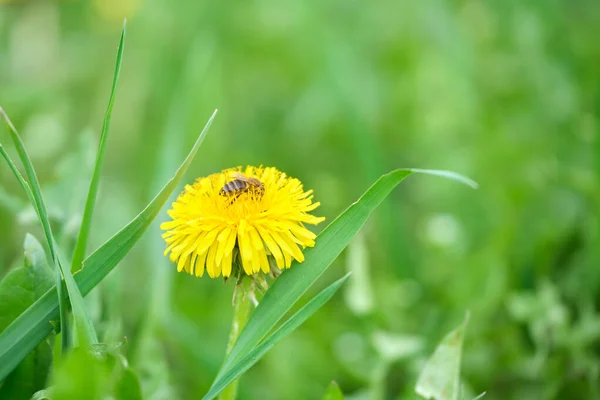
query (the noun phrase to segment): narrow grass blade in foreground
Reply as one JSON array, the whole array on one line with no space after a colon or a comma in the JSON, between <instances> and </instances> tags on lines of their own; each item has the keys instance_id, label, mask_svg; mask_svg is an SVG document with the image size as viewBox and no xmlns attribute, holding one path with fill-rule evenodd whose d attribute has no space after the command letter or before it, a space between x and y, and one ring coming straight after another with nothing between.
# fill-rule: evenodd
<instances>
[{"instance_id":1,"label":"narrow grass blade in foreground","mask_svg":"<svg viewBox=\"0 0 600 400\"><path fill-rule=\"evenodd\" d=\"M74 251L71 266L71 270L73 273L80 269L83 260L85 256L85 252L87 245L100 179L100 175L103 163L110 124L115 95L121 67L126 29L126 20L124 20L123 26L118 48L116 63L110 96L103 123L101 135L93 173L89 188L81 224Z\"/></svg>"},{"instance_id":2,"label":"narrow grass blade in foreground","mask_svg":"<svg viewBox=\"0 0 600 400\"><path fill-rule=\"evenodd\" d=\"M41 192L41 188L30 158L26 151L24 144L18 132L4 111L0 107L0 114L6 121L10 134L22 163L29 181L27 185L22 185L24 189L29 188L28 197L33 198L33 204L43 228L50 254L50 259L56 270L56 284L58 288L57 299L60 311L60 325L63 330L62 350L65 351L69 347L68 311L68 305L65 298L62 294L62 287L61 272L67 289L68 297L71 303L76 327L78 333L85 344L94 344L98 342L96 331L83 305L83 299L69 269L59 261L58 250L52 231L46 207ZM16 172L17 179L21 182L23 178ZM18 172L13 165L10 170Z\"/></svg>"},{"instance_id":3,"label":"narrow grass blade in foreground","mask_svg":"<svg viewBox=\"0 0 600 400\"><path fill-rule=\"evenodd\" d=\"M139 215L92 254L84 262L85 268L74 276L82 294L86 294L94 288L119 262L139 239L151 223L178 184L191 163L207 133L217 111L215 111L200 134L192 149L173 177L166 184L163 188ZM50 321L55 320L58 314L58 301L55 287L47 292L21 315L0 334L0 381L4 379L27 354L51 332L52 328Z\"/></svg>"},{"instance_id":4,"label":"narrow grass blade in foreground","mask_svg":"<svg viewBox=\"0 0 600 400\"><path fill-rule=\"evenodd\" d=\"M64 304L66 297L63 292L64 288L62 283L57 286L57 293L59 301L59 306L61 330L63 333L61 336L61 346L63 350L69 346L70 338L70 331L68 327L69 323L68 308L66 304ZM33 194L29 185L18 170L16 166L1 144L0 145L0 154L5 160L16 178L27 195L37 214L39 214ZM61 281L60 271L55 268L55 284Z\"/></svg>"},{"instance_id":5,"label":"narrow grass blade in foreground","mask_svg":"<svg viewBox=\"0 0 600 400\"><path fill-rule=\"evenodd\" d=\"M264 337L322 274L342 251L363 225L371 213L403 179L412 174L417 173L442 176L459 181L475 188L477 184L471 180L460 175L447 171L407 169L399 169L382 176L374 185L370 187L360 199L353 204L324 229L317 238L315 247L305 250L305 260L302 265L285 271L272 285L254 311L232 350L226 358L216 379L217 381L230 372L231 368L248 354Z\"/></svg>"},{"instance_id":6,"label":"narrow grass blade in foreground","mask_svg":"<svg viewBox=\"0 0 600 400\"><path fill-rule=\"evenodd\" d=\"M203 400L209 400L215 397L230 384L250 368L266 354L271 348L285 337L298 328L302 324L328 301L329 301L349 276L349 273L344 276L330 285L314 297L304 306L243 358L229 369L223 376L215 381L208 393L204 396Z\"/></svg>"},{"instance_id":7,"label":"narrow grass blade in foreground","mask_svg":"<svg viewBox=\"0 0 600 400\"><path fill-rule=\"evenodd\" d=\"M70 343L70 335L68 310L68 306L66 302L66 297L63 292L65 289L61 281L61 276L60 271L55 265L55 286L57 283L57 292L59 304L59 317L62 334L61 337L61 350L63 351L69 347ZM0 153L17 179L22 188L25 192L37 215L39 216L39 211L31 188L27 182L23 177L0 142ZM4 116L5 112L0 108L0 114Z\"/></svg>"}]
</instances>

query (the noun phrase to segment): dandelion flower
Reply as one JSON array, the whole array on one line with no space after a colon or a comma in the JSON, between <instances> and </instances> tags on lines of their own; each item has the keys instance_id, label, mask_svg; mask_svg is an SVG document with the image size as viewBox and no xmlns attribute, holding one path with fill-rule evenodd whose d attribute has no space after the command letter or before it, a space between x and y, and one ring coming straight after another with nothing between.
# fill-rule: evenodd
<instances>
[{"instance_id":1,"label":"dandelion flower","mask_svg":"<svg viewBox=\"0 0 600 400\"><path fill-rule=\"evenodd\" d=\"M270 258L279 270L290 268L292 261L304 262L303 248L314 246L316 235L306 228L305 224L318 224L325 219L309 214L321 204L313 201L312 190L304 191L302 184L298 179L292 178L272 167L248 167L243 170L239 167L230 169L199 179L192 185L186 185L185 190L172 205L168 213L172 220L162 224L160 228L166 231L163 235L167 245L165 256L170 253L170 260L177 263L177 270L203 277L205 268L211 278L224 277L237 273L236 266L240 264L245 274L252 275L260 272L267 273L271 271Z\"/></svg>"}]
</instances>

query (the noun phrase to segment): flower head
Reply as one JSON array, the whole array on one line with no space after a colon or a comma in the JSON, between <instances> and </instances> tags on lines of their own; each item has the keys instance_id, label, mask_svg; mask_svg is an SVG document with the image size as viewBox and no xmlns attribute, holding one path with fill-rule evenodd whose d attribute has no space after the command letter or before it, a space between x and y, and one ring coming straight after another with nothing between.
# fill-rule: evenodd
<instances>
[{"instance_id":1,"label":"flower head","mask_svg":"<svg viewBox=\"0 0 600 400\"><path fill-rule=\"evenodd\" d=\"M167 231L162 235L168 245L164 255L170 254L171 261L177 263L178 271L203 276L205 268L211 278L230 276L236 259L248 276L260 272L271 272L270 256L278 269L289 268L293 260L304 262L302 248L314 246L316 235L306 228L305 224L318 224L325 219L308 214L321 203L313 203L312 190L304 191L302 184L298 179L292 178L272 167L259 168L248 166L242 171L241 167L229 169L197 180L193 185L186 185L185 190L172 205L172 209L168 212L172 220L162 224L161 229Z\"/></svg>"}]
</instances>

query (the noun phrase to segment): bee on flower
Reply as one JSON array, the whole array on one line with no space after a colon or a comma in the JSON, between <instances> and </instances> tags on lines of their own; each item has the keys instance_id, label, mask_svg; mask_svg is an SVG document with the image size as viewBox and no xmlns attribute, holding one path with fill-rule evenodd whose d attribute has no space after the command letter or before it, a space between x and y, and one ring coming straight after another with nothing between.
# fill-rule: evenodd
<instances>
[{"instance_id":1,"label":"bee on flower","mask_svg":"<svg viewBox=\"0 0 600 400\"><path fill-rule=\"evenodd\" d=\"M177 269L200 277L206 272L212 278L247 275L251 276L261 272L267 274L271 273L272 268L277 271L289 268L294 260L300 263L304 261L303 248L314 246L316 235L306 228L306 224L316 225L325 219L309 214L321 204L313 201L312 190L305 191L299 179L292 178L272 167L258 167L248 166L243 171L241 167L229 169L198 179L193 185L187 185L168 213L172 220L161 224L167 246L165 253L177 265Z\"/></svg>"}]
</instances>

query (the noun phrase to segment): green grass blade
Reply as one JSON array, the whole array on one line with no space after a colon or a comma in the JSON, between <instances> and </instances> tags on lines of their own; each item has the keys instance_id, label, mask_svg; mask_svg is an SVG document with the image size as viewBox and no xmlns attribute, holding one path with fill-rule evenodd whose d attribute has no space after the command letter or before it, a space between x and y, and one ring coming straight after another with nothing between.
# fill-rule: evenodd
<instances>
[{"instance_id":1,"label":"green grass blade","mask_svg":"<svg viewBox=\"0 0 600 400\"><path fill-rule=\"evenodd\" d=\"M85 266L74 278L82 294L88 294L109 273L133 246L152 222L179 182L190 165L216 114L216 110L205 126L189 154L171 179L141 213L84 261ZM52 288L7 327L0 335L0 381L2 381L27 354L50 333L53 328L52 321L58 317L58 304L56 288Z\"/></svg>"},{"instance_id":2,"label":"green grass blade","mask_svg":"<svg viewBox=\"0 0 600 400\"><path fill-rule=\"evenodd\" d=\"M107 138L111 120L111 116L114 103L117 85L120 73L126 32L126 20L124 20L123 26L118 48L116 63L110 96L103 123L99 145L94 169L87 197L81 224L74 251L71 266L71 270L73 273L79 269L84 258L90 231L93 214L100 180L100 176L106 149Z\"/></svg>"},{"instance_id":3,"label":"green grass blade","mask_svg":"<svg viewBox=\"0 0 600 400\"><path fill-rule=\"evenodd\" d=\"M211 124L217 112L216 109L199 136L191 151L173 176L144 210L131 222L92 254L83 262L84 266L83 270L77 274L79 284L85 294L98 284L126 254L133 245L141 236L145 230L150 224L175 189L187 170L206 135Z\"/></svg>"},{"instance_id":4,"label":"green grass blade","mask_svg":"<svg viewBox=\"0 0 600 400\"><path fill-rule=\"evenodd\" d=\"M410 171L414 173L420 173L424 174L437 176L457 181L462 183L473 188L474 189L478 189L479 186L478 183L471 179L460 174L456 173L452 171L442 170L437 170L423 169L411 168Z\"/></svg>"},{"instance_id":5,"label":"green grass blade","mask_svg":"<svg viewBox=\"0 0 600 400\"><path fill-rule=\"evenodd\" d=\"M53 236L45 204L42 197L39 182L31 161L26 151L22 140L16 129L2 108L0 108L0 114L5 120L8 126L10 134L22 163L29 183L34 203L34 207L38 213L39 218L42 225L45 237L50 251L50 255L54 265L58 265L54 243Z\"/></svg>"},{"instance_id":6,"label":"green grass blade","mask_svg":"<svg viewBox=\"0 0 600 400\"><path fill-rule=\"evenodd\" d=\"M73 312L74 324L77 330L77 335L79 339L79 343L86 346L98 344L98 337L91 319L85 309L85 307L82 294L73 276L68 269L68 264L55 242L55 247L57 250L58 261L64 276L64 281L66 285ZM76 295L71 295L72 292Z\"/></svg>"},{"instance_id":7,"label":"green grass blade","mask_svg":"<svg viewBox=\"0 0 600 400\"><path fill-rule=\"evenodd\" d=\"M230 384L250 368L258 361L276 344L296 329L318 310L328 301L329 301L349 276L351 274L346 275L333 283L323 290L309 301L306 305L288 319L275 331L238 362L226 371L224 371L221 377L215 380L208 393L204 396L203 400L209 400L215 397Z\"/></svg>"},{"instance_id":8,"label":"green grass blade","mask_svg":"<svg viewBox=\"0 0 600 400\"><path fill-rule=\"evenodd\" d=\"M254 311L232 350L226 358L219 373L218 378L234 364L251 351L308 289L323 273L341 252L363 225L371 213L402 180L413 173L429 174L447 177L476 187L473 181L460 175L446 171L426 170L400 169L384 175L369 188L358 201L354 203L321 232L316 241L315 247L305 250L305 260L302 265L285 271L274 283Z\"/></svg>"},{"instance_id":9,"label":"green grass blade","mask_svg":"<svg viewBox=\"0 0 600 400\"><path fill-rule=\"evenodd\" d=\"M16 166L1 144L0 145L0 153L7 163L23 189L26 193L35 211L43 226L46 239L55 243L51 232L48 218L39 187L37 197L32 189L32 185L27 182L18 170ZM49 264L55 266L55 277L59 307L60 323L62 333L61 338L61 348L64 353L70 346L70 334L68 312L68 302L63 293L64 289L61 277L61 270L58 265L54 246L48 245L51 252ZM37 179L31 163L20 138L16 130L4 111L0 106L0 115L4 118L7 123L9 130L19 152L19 154L25 166L29 179L37 183Z\"/></svg>"},{"instance_id":10,"label":"green grass blade","mask_svg":"<svg viewBox=\"0 0 600 400\"><path fill-rule=\"evenodd\" d=\"M98 341L96 332L91 320L87 314L83 302L83 298L66 264L59 261L58 248L52 232L47 210L41 192L41 188L30 158L27 153L23 142L18 132L4 111L0 108L0 113L5 120L9 128L10 133L26 173L28 180L34 207L36 210L44 232L48 245L52 262L56 269L56 284L59 289L57 294L60 312L61 329L64 329L64 335L62 343L63 352L69 346L68 337L69 331L67 327L67 320L68 306L62 294L62 289L61 272L66 285L68 297L71 303L76 329L86 345L92 344L96 344Z\"/></svg>"},{"instance_id":11,"label":"green grass blade","mask_svg":"<svg viewBox=\"0 0 600 400\"><path fill-rule=\"evenodd\" d=\"M23 190L25 191L29 199L37 212L37 209L35 204L35 200L33 194L29 185L18 170L16 166L6 151L2 144L0 144L0 154L4 159L15 176Z\"/></svg>"}]
</instances>

